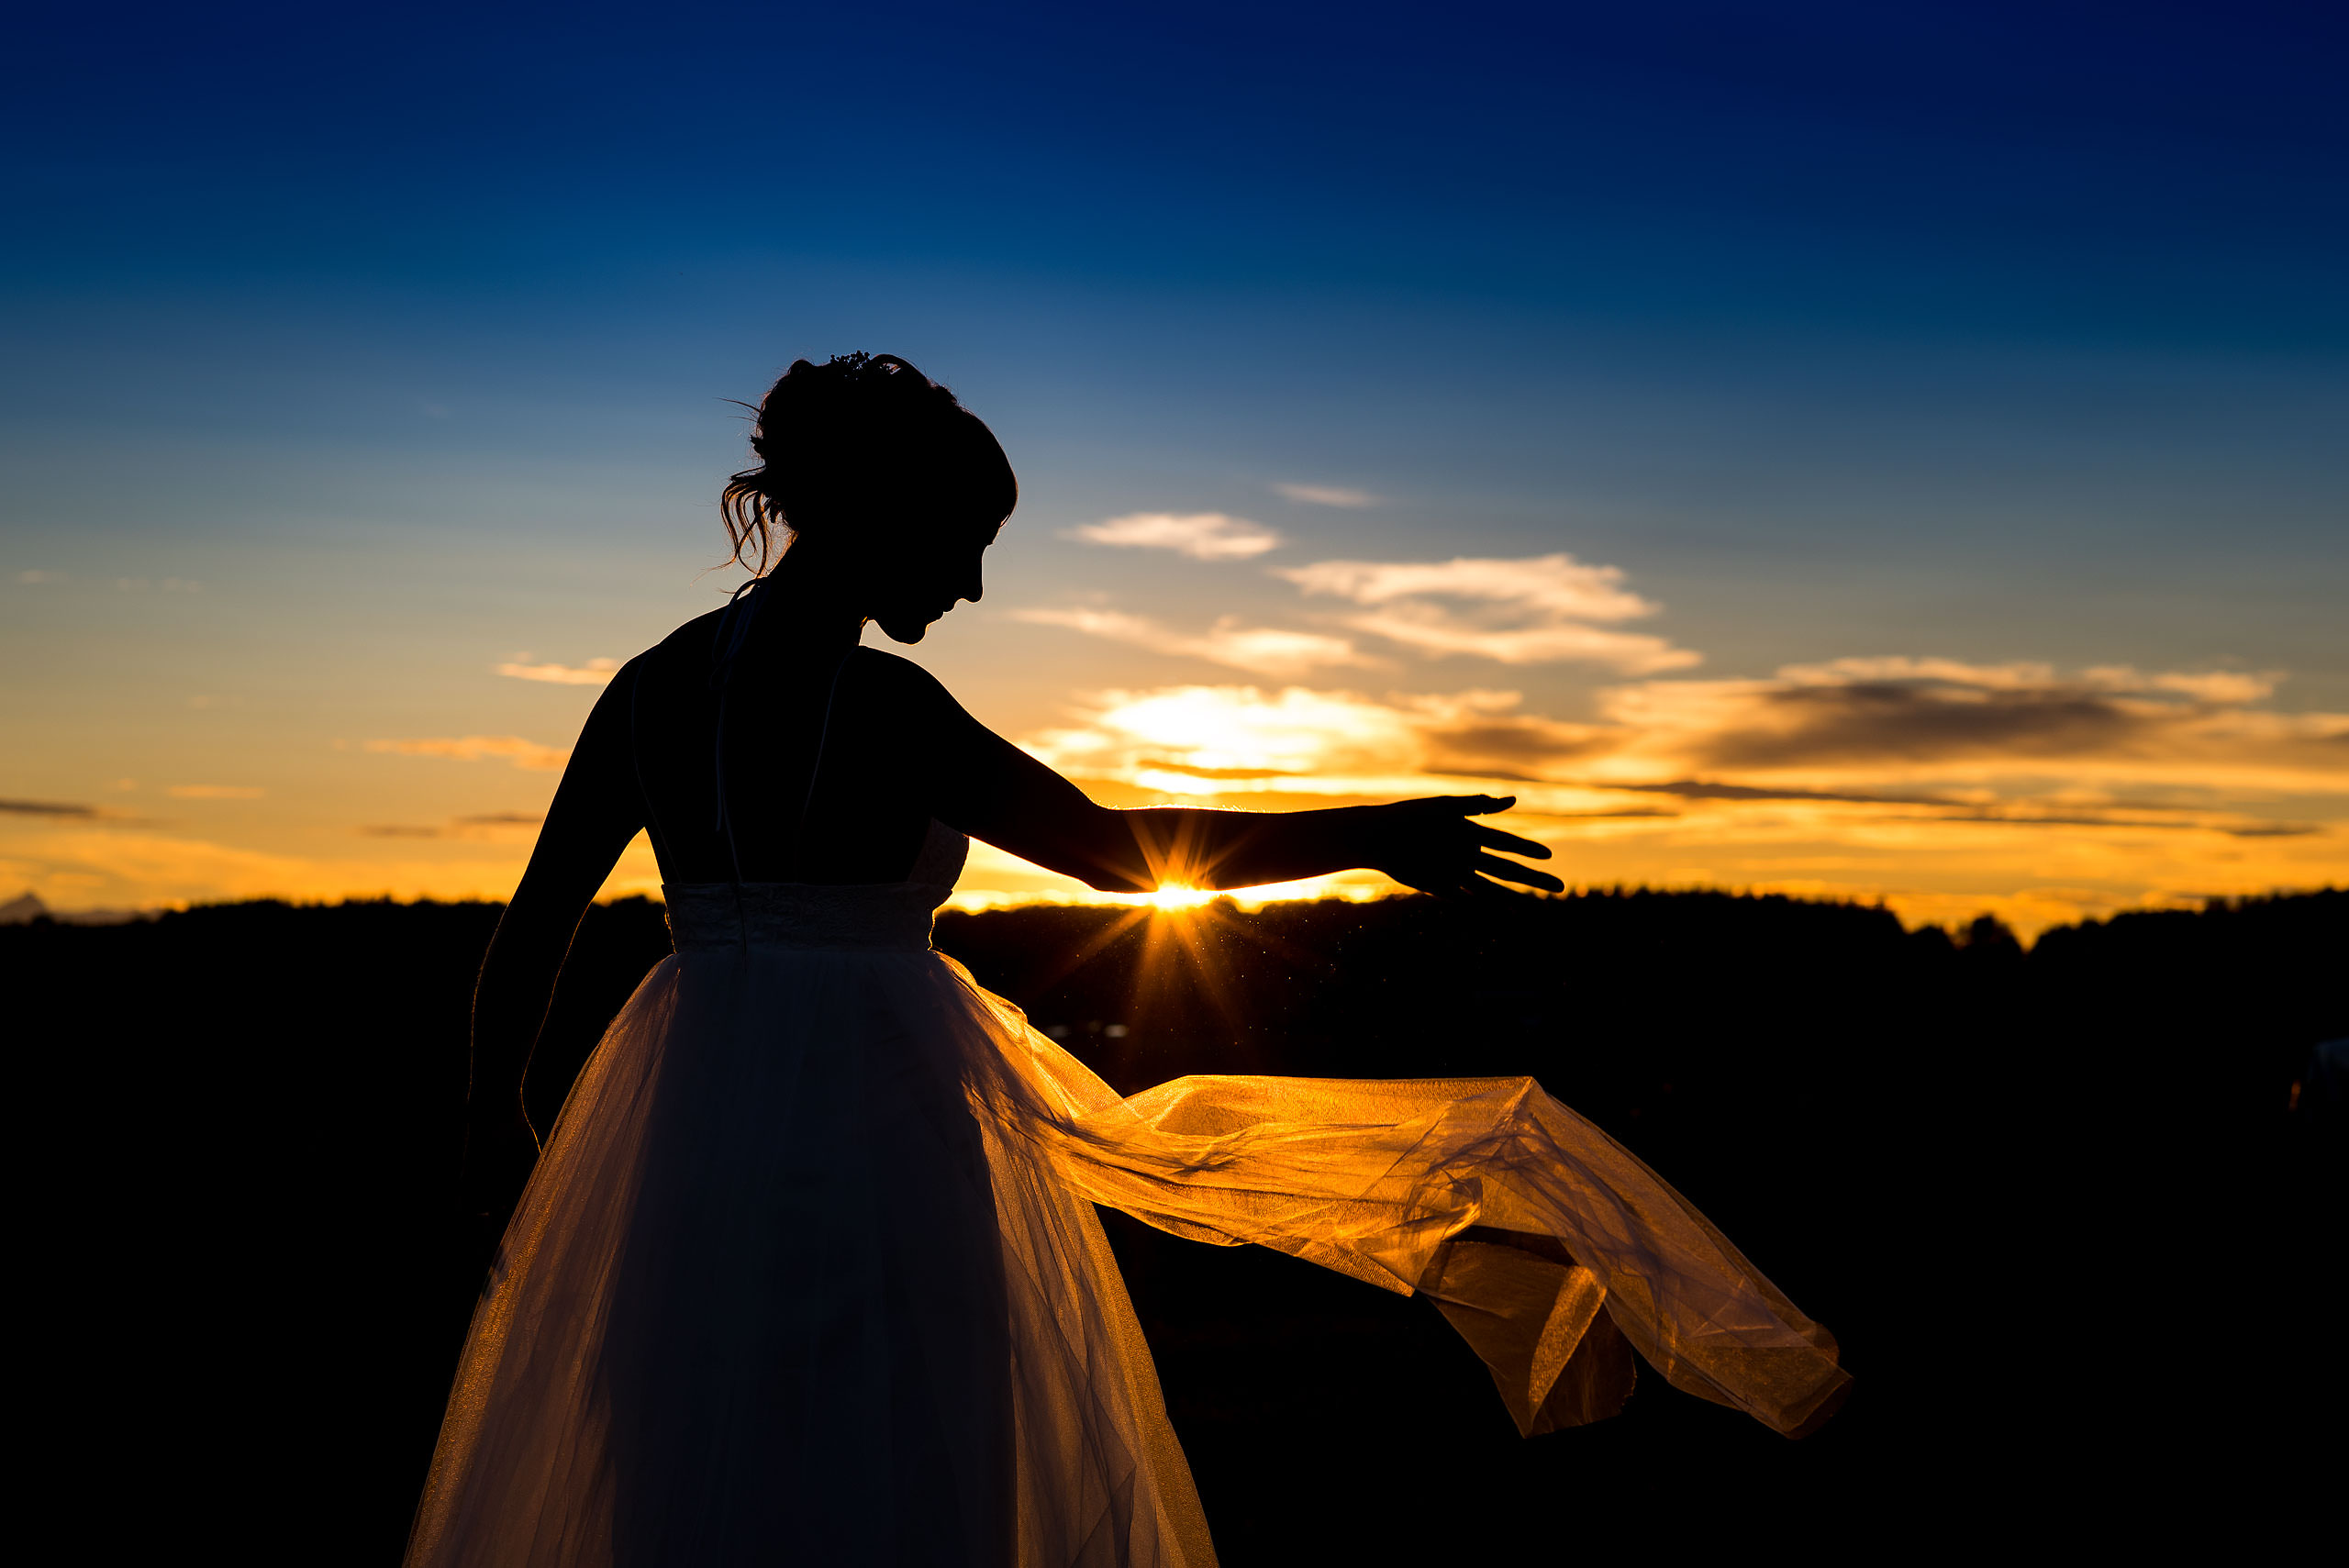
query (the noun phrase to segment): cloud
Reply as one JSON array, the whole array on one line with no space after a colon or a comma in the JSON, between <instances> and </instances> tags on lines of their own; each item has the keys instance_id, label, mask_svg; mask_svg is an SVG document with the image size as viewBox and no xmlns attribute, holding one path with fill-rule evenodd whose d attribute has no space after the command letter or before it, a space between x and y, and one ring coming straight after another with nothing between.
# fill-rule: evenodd
<instances>
[{"instance_id":1,"label":"cloud","mask_svg":"<svg viewBox=\"0 0 2349 1568\"><path fill-rule=\"evenodd\" d=\"M1657 783L1611 783L1606 787L1625 791L1660 794L1694 801L1751 802L1766 801L1815 801L1854 804L1931 806L1962 804L1943 795L1909 795L1809 790L1788 787L1745 785L1695 780L1677 780Z\"/></svg>"},{"instance_id":2,"label":"cloud","mask_svg":"<svg viewBox=\"0 0 2349 1568\"><path fill-rule=\"evenodd\" d=\"M0 799L0 815L14 815L51 818L93 819L100 815L98 808L84 804Z\"/></svg>"},{"instance_id":3,"label":"cloud","mask_svg":"<svg viewBox=\"0 0 2349 1568\"><path fill-rule=\"evenodd\" d=\"M1886 902L1906 919L1963 922L1989 910L2022 930L2206 895L2339 884L2349 876L2349 715L2284 714L2203 698L2243 695L2274 676L2215 682L2198 673L2099 670L2065 674L2043 666L1904 659L1830 662L1746 683L1649 679L1603 693L1597 719L1582 724L1527 712L1514 691L1375 694L1260 685L1185 685L1090 693L1062 724L1021 737L1022 745L1110 806L1197 800L1279 808L1479 790L1519 797L1512 826L1560 851L1553 869L1577 885L1719 886ZM2019 760L1997 750L1919 751L1908 707L1971 705L1993 709L2079 703L2119 717L2062 730ZM1850 723L1836 732L1827 762L1794 754L1776 730L1770 765L1730 771L1713 763L1786 703L1877 714L1859 689L1889 684L1910 688L1883 744L1860 744ZM966 902L1028 885L984 865ZM1321 892L1377 890L1375 878Z\"/></svg>"},{"instance_id":4,"label":"cloud","mask_svg":"<svg viewBox=\"0 0 2349 1568\"><path fill-rule=\"evenodd\" d=\"M81 803L8 799L0 801L0 817L26 817L43 824L104 825L109 828L152 826L149 819L111 808Z\"/></svg>"},{"instance_id":5,"label":"cloud","mask_svg":"<svg viewBox=\"0 0 2349 1568\"><path fill-rule=\"evenodd\" d=\"M1413 771L1421 752L1412 711L1349 692L1192 685L1096 693L1077 709L1078 723L1031 737L1027 749L1063 771L1133 776L1172 761L1186 779L1297 779L1366 773L1385 776Z\"/></svg>"},{"instance_id":6,"label":"cloud","mask_svg":"<svg viewBox=\"0 0 2349 1568\"><path fill-rule=\"evenodd\" d=\"M1414 716L1414 728L1422 747L1419 766L1428 773L1527 779L1542 777L1566 763L1605 753L1616 744L1615 737L1604 728L1517 713L1521 695L1514 692L1476 689L1445 695L1407 695L1392 699Z\"/></svg>"},{"instance_id":7,"label":"cloud","mask_svg":"<svg viewBox=\"0 0 2349 1568\"><path fill-rule=\"evenodd\" d=\"M2039 664L1974 665L1945 660L1873 657L1785 667L1770 681L1650 681L1602 694L1601 715L1639 739L1624 751L1675 761L1684 770L1795 775L1817 788L1840 778L1912 779L2030 773L2163 782L2182 785L2349 789L2349 715L2280 714L2247 706L2274 688L2273 675L2154 673L2105 665L2066 678Z\"/></svg>"},{"instance_id":8,"label":"cloud","mask_svg":"<svg viewBox=\"0 0 2349 1568\"><path fill-rule=\"evenodd\" d=\"M263 797L265 791L258 786L206 784L178 784L167 787L166 795L177 799L207 800L252 799Z\"/></svg>"},{"instance_id":9,"label":"cloud","mask_svg":"<svg viewBox=\"0 0 2349 1568\"><path fill-rule=\"evenodd\" d=\"M522 680L560 684L601 686L607 684L620 666L620 661L607 658L590 659L584 666L572 666L555 662L536 663L503 662L495 667L497 674Z\"/></svg>"},{"instance_id":10,"label":"cloud","mask_svg":"<svg viewBox=\"0 0 2349 1568\"><path fill-rule=\"evenodd\" d=\"M2269 697L2283 677L2279 671L2256 673L2224 672L2191 673L2162 673L2148 675L2126 665L2095 667L2083 672L2083 679L2105 690L2176 692L2206 704L2240 706Z\"/></svg>"},{"instance_id":11,"label":"cloud","mask_svg":"<svg viewBox=\"0 0 2349 1568\"><path fill-rule=\"evenodd\" d=\"M1620 588L1625 573L1618 567L1585 565L1562 553L1526 559L1456 559L1444 562L1386 562L1336 561L1274 571L1312 595L1334 595L1369 606L1429 597L1447 597L1496 602L1579 619L1610 621L1653 615L1659 606Z\"/></svg>"},{"instance_id":12,"label":"cloud","mask_svg":"<svg viewBox=\"0 0 2349 1568\"><path fill-rule=\"evenodd\" d=\"M61 572L38 569L29 569L17 572L16 580L19 584L34 585L66 581L67 574Z\"/></svg>"},{"instance_id":13,"label":"cloud","mask_svg":"<svg viewBox=\"0 0 2349 1568\"><path fill-rule=\"evenodd\" d=\"M1456 654L1482 657L1510 664L1576 662L1605 665L1633 675L1698 663L1701 655L1674 647L1666 639L1651 635L1619 633L1570 624L1520 628L1483 629L1460 625L1440 611L1418 606L1399 607L1389 612L1348 617L1344 623L1353 629L1411 646L1433 657Z\"/></svg>"},{"instance_id":14,"label":"cloud","mask_svg":"<svg viewBox=\"0 0 2349 1568\"><path fill-rule=\"evenodd\" d=\"M1366 610L1342 618L1348 628L1417 649L1431 657L1470 654L1513 665L1572 661L1599 664L1631 674L1645 674L1696 664L1701 656L1659 637L1605 629L1589 622L1617 622L1654 614L1659 606L1624 589L1621 568L1587 565L1562 552L1527 559L1462 558L1443 562L1327 562L1273 571L1310 595L1342 598Z\"/></svg>"},{"instance_id":15,"label":"cloud","mask_svg":"<svg viewBox=\"0 0 2349 1568\"><path fill-rule=\"evenodd\" d=\"M1470 655L1513 665L1580 661L1636 676L1696 664L1701 657L1656 636L1610 629L1607 624L1654 614L1658 606L1623 588L1621 568L1586 565L1562 552L1527 559L1462 558L1442 562L1327 562L1272 571L1308 595L1346 599L1362 609L1338 618L1344 628L1416 650L1426 656ZM1095 609L1016 611L1019 619L1060 625L1162 651L1198 657L1278 679L1325 667L1375 667L1347 639L1319 633L1239 628L1228 617L1205 638L1176 632L1134 615ZM1074 530L1072 536L1114 545L1172 549L1202 560L1243 559L1275 548L1279 537L1257 524L1216 514L1184 517L1154 514L1119 517Z\"/></svg>"},{"instance_id":16,"label":"cloud","mask_svg":"<svg viewBox=\"0 0 2349 1568\"><path fill-rule=\"evenodd\" d=\"M2349 795L2349 715L2284 714L2194 695L2251 692L2258 682L2103 669L2068 677L2032 665L1975 665L1932 660L1856 660L1787 668L1770 680L1651 680L1602 691L1596 722L1572 722L1523 711L1519 693L1484 689L1375 697L1362 693L1197 685L1095 694L1078 711L1082 722L1033 737L1030 747L1055 765L1132 781L1151 773L1196 779L1207 793L1230 788L1360 792L1386 782L1429 774L1524 781L1557 790L1662 795L1701 807L1887 808L2021 824L2176 825L2181 821L2247 837L2284 836L2260 802L2282 794Z\"/></svg>"},{"instance_id":17,"label":"cloud","mask_svg":"<svg viewBox=\"0 0 2349 1568\"><path fill-rule=\"evenodd\" d=\"M1364 508L1379 504L1381 497L1359 489L1302 484L1276 483L1272 487L1287 500L1307 504L1348 508Z\"/></svg>"},{"instance_id":18,"label":"cloud","mask_svg":"<svg viewBox=\"0 0 2349 1568\"><path fill-rule=\"evenodd\" d=\"M1170 550L1198 561L1250 560L1279 546L1281 536L1260 523L1219 513L1180 515L1147 513L1122 516L1070 529L1065 537L1113 547Z\"/></svg>"},{"instance_id":19,"label":"cloud","mask_svg":"<svg viewBox=\"0 0 2349 1568\"><path fill-rule=\"evenodd\" d=\"M442 826L394 824L362 825L355 830L360 836L384 839L470 839L495 838L504 829L536 827L544 820L542 815L515 812L503 812L456 817Z\"/></svg>"},{"instance_id":20,"label":"cloud","mask_svg":"<svg viewBox=\"0 0 2349 1568\"><path fill-rule=\"evenodd\" d=\"M1073 607L1020 609L1011 612L1011 618L1033 624L1058 626L1162 653L1197 658L1253 673L1278 678L1304 674L1319 668L1374 665L1376 662L1359 653L1349 639L1319 633L1239 626L1234 617L1223 617L1203 633L1186 633L1141 617L1112 610Z\"/></svg>"},{"instance_id":21,"label":"cloud","mask_svg":"<svg viewBox=\"0 0 2349 1568\"><path fill-rule=\"evenodd\" d=\"M490 759L508 761L516 768L529 771L561 771L568 762L570 751L510 736L471 736L459 738L435 738L367 740L364 749L372 752L430 757L470 762Z\"/></svg>"},{"instance_id":22,"label":"cloud","mask_svg":"<svg viewBox=\"0 0 2349 1568\"><path fill-rule=\"evenodd\" d=\"M0 863L0 880L29 887L61 911L98 905L148 908L200 902L271 897L313 900L362 896L463 898L508 896L520 873L528 848L522 843L481 846L469 856L418 845L413 850L387 842L382 854L323 860L225 843L138 832L63 828L9 843ZM631 847L613 882L636 879L646 872L640 845ZM607 893L624 890L607 883Z\"/></svg>"},{"instance_id":23,"label":"cloud","mask_svg":"<svg viewBox=\"0 0 2349 1568\"><path fill-rule=\"evenodd\" d=\"M1076 711L1080 723L1032 737L1028 749L1056 767L1137 783L1170 774L1180 787L1214 793L1224 788L1308 790L1340 794L1394 793L1421 774L1466 773L1486 778L1520 776L1524 769L1578 757L1608 739L1593 728L1516 713L1517 693L1475 690L1442 695L1401 695L1383 699L1354 692L1194 685L1097 693Z\"/></svg>"}]
</instances>

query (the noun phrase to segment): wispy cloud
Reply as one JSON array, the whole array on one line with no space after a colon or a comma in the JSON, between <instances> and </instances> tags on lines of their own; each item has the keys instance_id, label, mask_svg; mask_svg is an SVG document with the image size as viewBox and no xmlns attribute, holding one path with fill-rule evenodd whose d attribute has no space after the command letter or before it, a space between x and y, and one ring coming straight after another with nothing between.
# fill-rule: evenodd
<instances>
[{"instance_id":1,"label":"wispy cloud","mask_svg":"<svg viewBox=\"0 0 2349 1568\"><path fill-rule=\"evenodd\" d=\"M1029 734L1021 744L1111 805L1200 798L1304 806L1478 789L1519 796L1518 828L1560 851L1556 870L1581 884L1720 885L1887 901L1908 920L1962 921L1987 909L2029 933L2060 922L2212 894L2339 884L2349 838L2349 715L2282 714L2237 701L2276 677L2101 667L2066 675L2040 665L1885 658L1794 667L1754 682L1650 679L1604 692L1598 722L1575 723L1526 712L1513 691L1385 695L1244 685L1187 685L1092 693L1062 725Z\"/></svg>"},{"instance_id":2,"label":"wispy cloud","mask_svg":"<svg viewBox=\"0 0 2349 1568\"><path fill-rule=\"evenodd\" d=\"M2179 785L2349 791L2349 715L2277 713L2249 706L2272 691L2277 677L2230 673L2145 673L2120 666L2100 666L2067 678L2041 664L1979 665L1937 659L1865 658L1785 667L1772 680L1650 681L1603 694L1601 713L1639 742L1626 751L1673 759L1694 770L1765 773L1820 785L1844 779L1956 779L2032 773L2083 779L2157 781Z\"/></svg>"},{"instance_id":3,"label":"wispy cloud","mask_svg":"<svg viewBox=\"0 0 2349 1568\"><path fill-rule=\"evenodd\" d=\"M239 800L262 798L266 791L260 786L208 784L174 784L167 787L166 794L173 798L195 800Z\"/></svg>"},{"instance_id":4,"label":"wispy cloud","mask_svg":"<svg viewBox=\"0 0 2349 1568\"><path fill-rule=\"evenodd\" d=\"M1585 564L1563 552L1527 559L1462 558L1443 562L1327 562L1273 571L1310 595L1337 597L1365 607L1342 618L1344 626L1439 657L1458 653L1516 665L1572 661L1598 664L1634 675L1695 665L1702 656L1657 636L1609 630L1603 625L1653 614L1660 606L1623 588L1622 568Z\"/></svg>"},{"instance_id":5,"label":"wispy cloud","mask_svg":"<svg viewBox=\"0 0 2349 1568\"><path fill-rule=\"evenodd\" d=\"M502 760L519 769L530 771L561 771L568 762L569 751L511 736L473 736L457 738L372 740L365 742L365 750L373 752L429 757L461 761Z\"/></svg>"},{"instance_id":6,"label":"wispy cloud","mask_svg":"<svg viewBox=\"0 0 2349 1568\"><path fill-rule=\"evenodd\" d=\"M559 684L600 686L607 684L622 662L617 659L596 658L579 667L555 662L532 663L509 662L495 665L497 674L521 680Z\"/></svg>"},{"instance_id":7,"label":"wispy cloud","mask_svg":"<svg viewBox=\"0 0 2349 1568\"><path fill-rule=\"evenodd\" d=\"M503 812L456 817L441 825L383 824L360 826L355 832L367 838L428 840L495 838L513 829L537 827L544 818L537 814Z\"/></svg>"},{"instance_id":8,"label":"wispy cloud","mask_svg":"<svg viewBox=\"0 0 2349 1568\"><path fill-rule=\"evenodd\" d=\"M1357 692L1192 685L1097 693L1076 710L1080 722L1030 738L1030 749L1055 765L1080 773L1137 779L1162 773L1215 784L1347 794L1408 789L1410 780L1429 775L1531 779L1614 749L1620 738L1604 727L1580 725L1519 713L1519 693L1475 689L1451 694L1397 694L1382 698Z\"/></svg>"},{"instance_id":9,"label":"wispy cloud","mask_svg":"<svg viewBox=\"0 0 2349 1568\"><path fill-rule=\"evenodd\" d=\"M1408 707L1353 693L1318 691L1294 686L1270 691L1252 686L1184 686L1099 692L1080 703L1074 724L1041 732L1025 742L1030 751L1063 772L1130 777L1145 776L1152 770L1176 772L1186 780L1311 781L1319 784L1360 775L1392 777L1417 772L1422 756L1419 715Z\"/></svg>"},{"instance_id":10,"label":"wispy cloud","mask_svg":"<svg viewBox=\"0 0 2349 1568\"><path fill-rule=\"evenodd\" d=\"M1602 692L1598 722L1572 722L1523 712L1519 693L1482 689L1375 697L1361 693L1195 685L1099 693L1079 708L1080 722L1032 737L1030 747L1057 765L1124 776L1150 767L1210 781L1279 777L1281 789L1360 790L1367 780L1432 774L1515 779L1580 791L1617 791L1725 806L1773 803L1932 809L2015 821L2156 822L2165 813L2232 809L2284 795L2349 796L2349 714L2281 714L2229 699L2254 688L2199 673L2095 671L2066 678L2031 665L1979 666L1930 660L1855 660L1787 668L1769 680L1650 680ZM2279 824L2264 817L2228 820L2227 830L2273 835Z\"/></svg>"},{"instance_id":11,"label":"wispy cloud","mask_svg":"<svg viewBox=\"0 0 2349 1568\"><path fill-rule=\"evenodd\" d=\"M2281 672L2248 673L2225 672L2143 673L2130 666L2098 666L2083 672L2083 679L2105 690L2175 692L2210 705L2248 705L2269 697L2283 677Z\"/></svg>"},{"instance_id":12,"label":"wispy cloud","mask_svg":"<svg viewBox=\"0 0 2349 1568\"><path fill-rule=\"evenodd\" d=\"M1386 562L1335 561L1275 570L1275 574L1297 583L1307 594L1341 596L1364 605L1386 605L1411 599L1449 598L1490 602L1584 620L1616 621L1653 615L1660 606L1622 588L1622 568L1586 565L1562 552L1528 559L1460 558L1442 562Z\"/></svg>"},{"instance_id":13,"label":"wispy cloud","mask_svg":"<svg viewBox=\"0 0 2349 1568\"><path fill-rule=\"evenodd\" d=\"M23 817L44 823L102 826L111 830L126 827L153 826L147 818L109 807L82 803L13 799L0 801L0 817Z\"/></svg>"},{"instance_id":14,"label":"wispy cloud","mask_svg":"<svg viewBox=\"0 0 2349 1568\"><path fill-rule=\"evenodd\" d=\"M1354 488L1292 483L1277 483L1272 487L1285 498L1300 503L1346 508L1364 508L1379 504L1381 497L1365 491Z\"/></svg>"},{"instance_id":15,"label":"wispy cloud","mask_svg":"<svg viewBox=\"0 0 2349 1568\"><path fill-rule=\"evenodd\" d=\"M1070 529L1066 537L1106 546L1167 550L1201 561L1245 560L1259 556L1277 547L1282 540L1275 531L1257 522L1219 513L1187 514L1141 513L1118 517Z\"/></svg>"},{"instance_id":16,"label":"wispy cloud","mask_svg":"<svg viewBox=\"0 0 2349 1568\"><path fill-rule=\"evenodd\" d=\"M442 899L509 896L527 858L527 837L499 834L461 850L390 840L351 840L356 854L326 859L137 830L61 822L19 827L0 843L0 884L30 888L55 908L69 910L101 905L147 907L262 897L332 901L353 896ZM603 891L608 895L654 890L660 876L641 836L629 846Z\"/></svg>"},{"instance_id":17,"label":"wispy cloud","mask_svg":"<svg viewBox=\"0 0 2349 1568\"><path fill-rule=\"evenodd\" d=\"M90 819L100 816L99 808L85 804L72 803L0 799L0 814L61 819Z\"/></svg>"},{"instance_id":18,"label":"wispy cloud","mask_svg":"<svg viewBox=\"0 0 2349 1568\"><path fill-rule=\"evenodd\" d=\"M1224 617L1201 633L1184 632L1142 617L1108 609L1071 607L1021 609L1011 612L1011 618L1034 624L1058 626L1157 652L1197 658L1239 670L1276 678L1303 674L1320 668L1375 665L1377 662L1360 654L1350 640L1319 633L1240 626L1234 617Z\"/></svg>"},{"instance_id":19,"label":"wispy cloud","mask_svg":"<svg viewBox=\"0 0 2349 1568\"><path fill-rule=\"evenodd\" d=\"M61 572L39 569L20 570L16 576L16 580L19 584L35 585L65 581L68 575Z\"/></svg>"}]
</instances>

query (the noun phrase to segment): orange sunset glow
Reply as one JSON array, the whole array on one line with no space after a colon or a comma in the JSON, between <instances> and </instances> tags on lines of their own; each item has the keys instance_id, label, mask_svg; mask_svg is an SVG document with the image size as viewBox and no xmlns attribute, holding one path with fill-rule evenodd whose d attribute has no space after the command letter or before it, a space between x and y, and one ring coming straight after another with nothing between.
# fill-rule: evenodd
<instances>
[{"instance_id":1,"label":"orange sunset glow","mask_svg":"<svg viewBox=\"0 0 2349 1568\"><path fill-rule=\"evenodd\" d=\"M2349 716L2277 711L2274 675L1976 664L1882 657L1787 667L1764 679L1718 680L1667 674L1599 687L1590 717L1573 722L1529 711L1520 693L1495 686L1394 693L1290 684L1191 684L1071 692L1056 718L1016 737L1106 805L1186 804L1274 811L1441 793L1515 795L1514 828L1551 846L1574 885L1710 885L1885 902L1912 922L1954 922L1991 911L2025 932L2114 910L2349 879L2339 831L2349 778ZM20 804L7 817L2 875L54 906L170 906L219 898L501 897L520 872L536 818L566 756L552 722L536 738L485 734L328 740L294 783L121 784L92 803ZM1124 903L979 845L955 897L967 909L1040 902ZM607 670L507 663L497 677L538 682L578 718ZM1393 892L1375 873L1247 891L1245 901ZM657 893L658 873L640 838L608 883L608 895ZM1151 907L1179 910L1205 901L1173 867Z\"/></svg>"}]
</instances>

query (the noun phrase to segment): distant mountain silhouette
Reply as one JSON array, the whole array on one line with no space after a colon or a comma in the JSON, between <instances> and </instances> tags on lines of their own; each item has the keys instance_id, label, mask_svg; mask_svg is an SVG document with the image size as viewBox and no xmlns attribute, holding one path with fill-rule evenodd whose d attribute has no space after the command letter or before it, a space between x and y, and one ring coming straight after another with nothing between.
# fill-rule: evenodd
<instances>
[{"instance_id":1,"label":"distant mountain silhouette","mask_svg":"<svg viewBox=\"0 0 2349 1568\"><path fill-rule=\"evenodd\" d=\"M126 909L95 908L62 912L50 909L35 893L28 891L17 898L0 905L0 926L27 924L44 919L62 924L92 926L111 926L152 917L148 912Z\"/></svg>"}]
</instances>

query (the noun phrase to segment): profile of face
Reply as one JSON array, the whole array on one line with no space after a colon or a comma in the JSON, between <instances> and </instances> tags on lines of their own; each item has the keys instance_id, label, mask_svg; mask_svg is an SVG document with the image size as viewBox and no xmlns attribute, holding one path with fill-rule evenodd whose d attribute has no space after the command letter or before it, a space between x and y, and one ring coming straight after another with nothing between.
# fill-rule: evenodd
<instances>
[{"instance_id":1,"label":"profile of face","mask_svg":"<svg viewBox=\"0 0 2349 1568\"><path fill-rule=\"evenodd\" d=\"M984 596L983 558L1000 530L1000 522L989 517L976 522L966 520L924 531L918 544L891 551L876 551L865 561L866 614L893 641L908 645L921 642L929 628L963 601L977 602Z\"/></svg>"}]
</instances>

